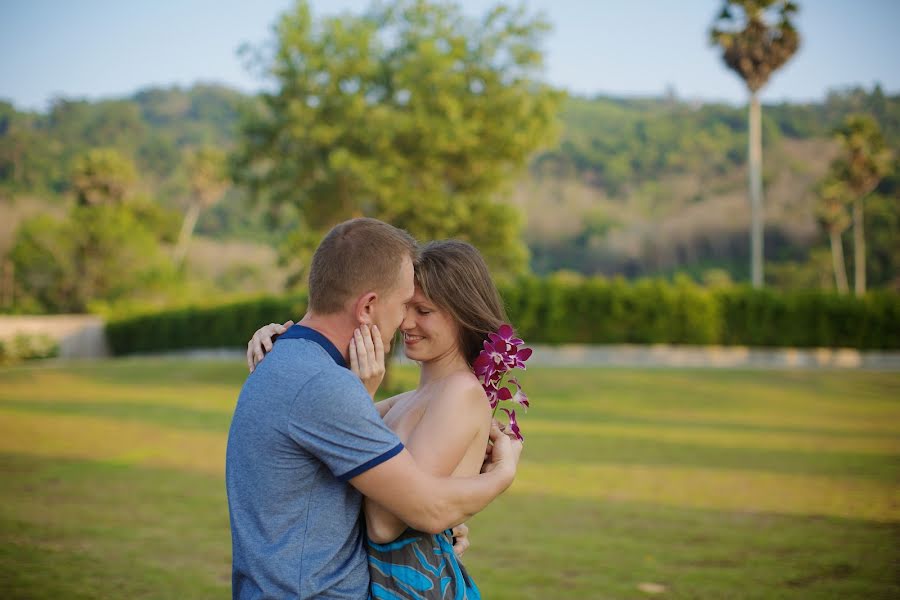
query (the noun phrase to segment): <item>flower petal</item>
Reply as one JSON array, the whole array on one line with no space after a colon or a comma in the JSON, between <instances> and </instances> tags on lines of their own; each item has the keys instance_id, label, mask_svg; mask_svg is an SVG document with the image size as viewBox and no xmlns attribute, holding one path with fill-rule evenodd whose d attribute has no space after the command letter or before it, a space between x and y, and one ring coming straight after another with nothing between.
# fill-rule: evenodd
<instances>
[{"instance_id":1,"label":"flower petal","mask_svg":"<svg viewBox=\"0 0 900 600\"><path fill-rule=\"evenodd\" d=\"M510 378L509 383L510 383L516 386L517 390L510 400L519 404L527 410L530 406L529 401L526 395L522 390L522 388L516 378Z\"/></svg>"},{"instance_id":2,"label":"flower petal","mask_svg":"<svg viewBox=\"0 0 900 600\"><path fill-rule=\"evenodd\" d=\"M501 408L500 410L506 412L509 420L509 428L513 433L518 440L524 442L524 438L522 435L516 419L516 415L514 410L509 410L505 408Z\"/></svg>"},{"instance_id":3,"label":"flower petal","mask_svg":"<svg viewBox=\"0 0 900 600\"><path fill-rule=\"evenodd\" d=\"M489 401L490 406L493 410L498 405L499 401L499 390L495 386L487 384L489 385L483 385L483 388L487 397Z\"/></svg>"}]
</instances>

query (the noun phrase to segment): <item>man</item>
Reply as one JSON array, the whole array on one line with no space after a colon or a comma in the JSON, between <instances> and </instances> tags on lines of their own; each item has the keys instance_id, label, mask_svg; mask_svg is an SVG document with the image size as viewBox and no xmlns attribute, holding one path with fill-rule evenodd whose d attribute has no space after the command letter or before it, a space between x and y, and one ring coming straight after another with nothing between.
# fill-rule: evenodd
<instances>
[{"instance_id":1,"label":"man","mask_svg":"<svg viewBox=\"0 0 900 600\"><path fill-rule=\"evenodd\" d=\"M480 510L512 483L522 446L493 427L491 457L482 474L471 478L440 478L420 470L395 434L384 425L360 379L346 368L351 337L358 327L371 327L387 348L414 293L415 241L403 231L373 219L355 219L338 225L325 236L311 261L308 312L299 323L286 332L246 381L237 403L229 435L226 460L226 478L233 543L233 598L344 598L358 600L367 597L369 580L360 522L361 493L369 497L418 530L436 533L462 522Z\"/></svg>"}]
</instances>

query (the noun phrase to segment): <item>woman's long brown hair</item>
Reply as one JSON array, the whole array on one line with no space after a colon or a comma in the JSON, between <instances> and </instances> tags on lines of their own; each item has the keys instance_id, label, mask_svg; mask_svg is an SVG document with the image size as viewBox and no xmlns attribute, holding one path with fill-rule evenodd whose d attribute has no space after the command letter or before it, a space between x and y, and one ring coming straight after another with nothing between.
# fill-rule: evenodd
<instances>
[{"instance_id":1,"label":"woman's long brown hair","mask_svg":"<svg viewBox=\"0 0 900 600\"><path fill-rule=\"evenodd\" d=\"M468 243L457 240L432 241L421 248L415 271L417 284L427 298L441 309L449 313L459 328L459 345L461 352L469 364L473 363L482 349L488 333L497 331L500 326L508 321L502 301L485 262L478 250Z\"/></svg>"}]
</instances>

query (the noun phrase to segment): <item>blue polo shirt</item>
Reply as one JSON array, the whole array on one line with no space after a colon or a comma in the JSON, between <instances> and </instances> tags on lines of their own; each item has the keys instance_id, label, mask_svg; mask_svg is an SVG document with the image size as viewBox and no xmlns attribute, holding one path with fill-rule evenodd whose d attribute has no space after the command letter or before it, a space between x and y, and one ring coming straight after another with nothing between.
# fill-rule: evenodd
<instances>
[{"instance_id":1,"label":"blue polo shirt","mask_svg":"<svg viewBox=\"0 0 900 600\"><path fill-rule=\"evenodd\" d=\"M234 599L333 598L360 600L367 597L369 581L365 551L362 544L361 494L346 481L397 455L404 446L384 424L360 380L348 369L339 351L325 337L311 328L295 325L279 338L273 349L247 379L238 398L229 434L226 457L226 480L233 548L232 591Z\"/></svg>"}]
</instances>

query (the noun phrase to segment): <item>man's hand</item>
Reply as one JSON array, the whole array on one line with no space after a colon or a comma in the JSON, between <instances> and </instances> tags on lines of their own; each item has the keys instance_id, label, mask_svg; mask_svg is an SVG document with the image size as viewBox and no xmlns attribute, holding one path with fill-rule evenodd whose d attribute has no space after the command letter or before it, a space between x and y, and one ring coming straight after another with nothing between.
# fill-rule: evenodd
<instances>
[{"instance_id":1,"label":"man's hand","mask_svg":"<svg viewBox=\"0 0 900 600\"><path fill-rule=\"evenodd\" d=\"M464 522L452 528L452 534L454 542L453 549L457 557L461 559L463 555L470 546L469 533L469 528Z\"/></svg>"},{"instance_id":2,"label":"man's hand","mask_svg":"<svg viewBox=\"0 0 900 600\"><path fill-rule=\"evenodd\" d=\"M282 324L272 323L263 327L256 331L248 343L247 356L247 362L249 370L252 374L256 366L273 347L274 339L279 335L283 333L295 323L291 319Z\"/></svg>"},{"instance_id":3,"label":"man's hand","mask_svg":"<svg viewBox=\"0 0 900 600\"><path fill-rule=\"evenodd\" d=\"M385 375L384 350L382 339L377 326L364 324L355 330L349 346L349 354L351 371L359 376L370 395L374 398L375 394Z\"/></svg>"},{"instance_id":4,"label":"man's hand","mask_svg":"<svg viewBox=\"0 0 900 600\"><path fill-rule=\"evenodd\" d=\"M501 469L508 478L507 486L512 483L523 447L522 442L511 433L506 432L506 426L493 420L489 436L489 444L486 450L485 459L481 472L486 473Z\"/></svg>"}]
</instances>

